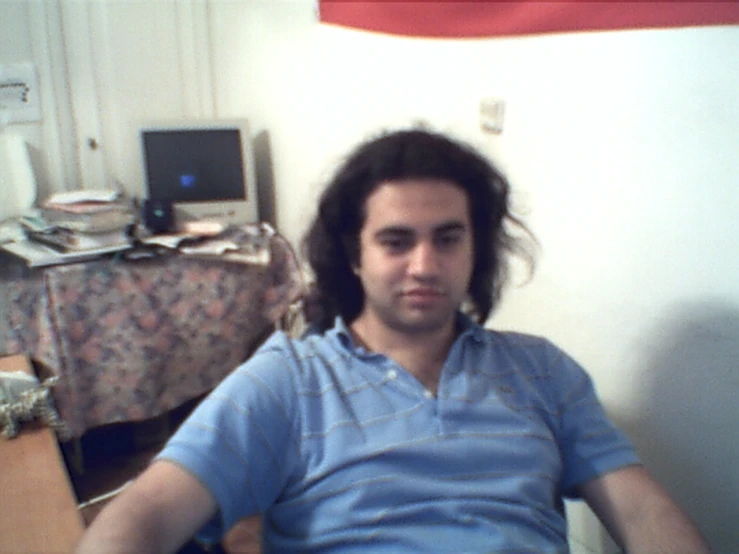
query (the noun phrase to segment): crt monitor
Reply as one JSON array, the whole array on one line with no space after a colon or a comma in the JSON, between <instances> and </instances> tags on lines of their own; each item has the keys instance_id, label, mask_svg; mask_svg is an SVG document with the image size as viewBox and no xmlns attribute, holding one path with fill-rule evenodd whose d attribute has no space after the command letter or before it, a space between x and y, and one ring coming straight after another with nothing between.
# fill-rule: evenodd
<instances>
[{"instance_id":1,"label":"crt monitor","mask_svg":"<svg viewBox=\"0 0 739 554\"><path fill-rule=\"evenodd\" d=\"M257 188L248 122L244 120L198 120L164 121L147 124L140 128L140 140L143 157L145 190L148 199L173 204L176 225L191 220L216 221L225 225L234 224L254 223L258 221Z\"/></svg>"}]
</instances>

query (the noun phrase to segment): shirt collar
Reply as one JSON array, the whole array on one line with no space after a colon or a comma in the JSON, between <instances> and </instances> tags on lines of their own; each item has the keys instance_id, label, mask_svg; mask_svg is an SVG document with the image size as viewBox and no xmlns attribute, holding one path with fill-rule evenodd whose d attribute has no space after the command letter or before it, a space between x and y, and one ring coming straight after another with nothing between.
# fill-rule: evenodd
<instances>
[{"instance_id":1,"label":"shirt collar","mask_svg":"<svg viewBox=\"0 0 739 554\"><path fill-rule=\"evenodd\" d=\"M360 345L356 344L352 336L350 329L341 316L337 316L334 321L334 325L327 333L332 339L337 341L342 348L351 353L362 354L367 354L367 351ZM468 337L474 341L479 343L483 341L483 336L485 332L482 326L475 322L468 316L457 311L456 318L459 334L455 342L458 342Z\"/></svg>"}]
</instances>

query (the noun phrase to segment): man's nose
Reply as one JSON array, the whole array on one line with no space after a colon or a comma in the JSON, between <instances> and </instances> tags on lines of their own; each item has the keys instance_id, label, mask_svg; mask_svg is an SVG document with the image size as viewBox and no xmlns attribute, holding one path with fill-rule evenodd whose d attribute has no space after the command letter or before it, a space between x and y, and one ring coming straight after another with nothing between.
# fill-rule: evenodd
<instances>
[{"instance_id":1,"label":"man's nose","mask_svg":"<svg viewBox=\"0 0 739 554\"><path fill-rule=\"evenodd\" d=\"M434 275L438 272L440 264L439 263L438 253L433 243L419 242L412 251L409 263L409 272L415 276L423 276Z\"/></svg>"}]
</instances>

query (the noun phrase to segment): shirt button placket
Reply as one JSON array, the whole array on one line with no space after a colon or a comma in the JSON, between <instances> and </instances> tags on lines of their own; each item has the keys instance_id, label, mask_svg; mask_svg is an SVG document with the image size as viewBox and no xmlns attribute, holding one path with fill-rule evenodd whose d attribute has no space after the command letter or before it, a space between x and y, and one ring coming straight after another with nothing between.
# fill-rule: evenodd
<instances>
[{"instance_id":1,"label":"shirt button placket","mask_svg":"<svg viewBox=\"0 0 739 554\"><path fill-rule=\"evenodd\" d=\"M444 428L441 411L440 398L427 389L424 391L423 396L428 400L431 407L434 428L437 435L441 437L444 433Z\"/></svg>"}]
</instances>

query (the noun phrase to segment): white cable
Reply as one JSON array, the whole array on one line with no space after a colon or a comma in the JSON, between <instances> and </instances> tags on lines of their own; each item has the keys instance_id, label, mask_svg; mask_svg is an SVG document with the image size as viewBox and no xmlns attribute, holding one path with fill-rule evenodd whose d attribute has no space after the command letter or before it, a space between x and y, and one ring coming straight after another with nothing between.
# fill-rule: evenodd
<instances>
[{"instance_id":1,"label":"white cable","mask_svg":"<svg viewBox=\"0 0 739 554\"><path fill-rule=\"evenodd\" d=\"M131 484L134 480L129 480L120 487L108 492L81 503L77 507L77 509L80 510L96 504L117 495Z\"/></svg>"}]
</instances>

